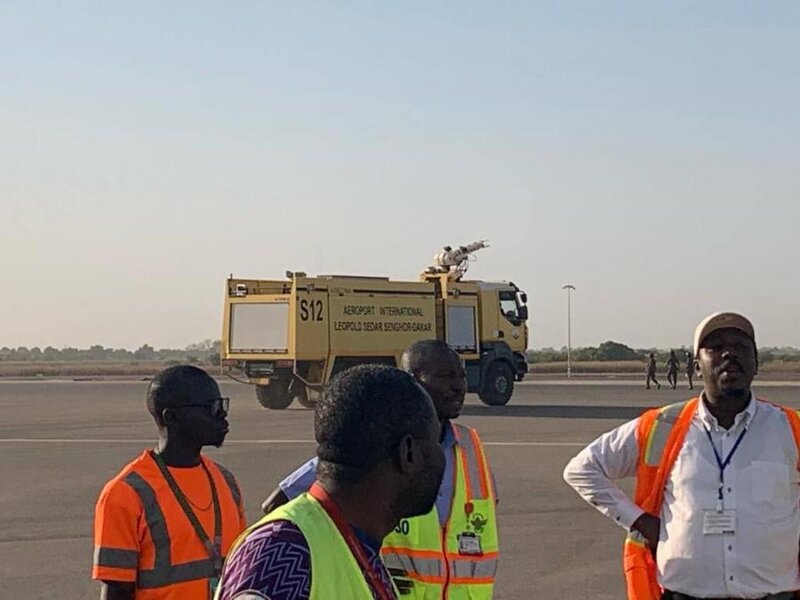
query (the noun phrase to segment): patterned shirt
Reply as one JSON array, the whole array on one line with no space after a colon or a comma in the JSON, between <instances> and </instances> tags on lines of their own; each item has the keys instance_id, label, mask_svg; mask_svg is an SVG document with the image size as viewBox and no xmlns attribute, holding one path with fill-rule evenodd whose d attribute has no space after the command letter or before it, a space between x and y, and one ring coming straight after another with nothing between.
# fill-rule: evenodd
<instances>
[{"instance_id":1,"label":"patterned shirt","mask_svg":"<svg viewBox=\"0 0 800 600\"><path fill-rule=\"evenodd\" d=\"M250 533L226 562L221 584L220 600L306 600L310 598L312 578L310 550L307 541L297 526L288 520L277 520L263 526ZM373 540L360 531L354 528L372 568L376 571L387 590L392 590L391 578L379 555L380 542ZM373 591L373 598L378 598Z\"/></svg>"}]
</instances>

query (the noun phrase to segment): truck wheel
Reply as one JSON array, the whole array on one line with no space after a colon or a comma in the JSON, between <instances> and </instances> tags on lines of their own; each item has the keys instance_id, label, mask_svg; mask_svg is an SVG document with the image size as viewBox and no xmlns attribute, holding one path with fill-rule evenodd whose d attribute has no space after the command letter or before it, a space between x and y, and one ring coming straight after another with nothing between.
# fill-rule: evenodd
<instances>
[{"instance_id":1,"label":"truck wheel","mask_svg":"<svg viewBox=\"0 0 800 600\"><path fill-rule=\"evenodd\" d=\"M259 402L264 408L273 409L287 409L291 404L293 399L289 392L288 388L277 383L269 385L256 385L256 395Z\"/></svg>"},{"instance_id":2,"label":"truck wheel","mask_svg":"<svg viewBox=\"0 0 800 600\"><path fill-rule=\"evenodd\" d=\"M501 406L507 404L513 392L514 380L514 373L507 363L500 361L495 361L489 365L479 396L483 403L490 406Z\"/></svg>"}]
</instances>

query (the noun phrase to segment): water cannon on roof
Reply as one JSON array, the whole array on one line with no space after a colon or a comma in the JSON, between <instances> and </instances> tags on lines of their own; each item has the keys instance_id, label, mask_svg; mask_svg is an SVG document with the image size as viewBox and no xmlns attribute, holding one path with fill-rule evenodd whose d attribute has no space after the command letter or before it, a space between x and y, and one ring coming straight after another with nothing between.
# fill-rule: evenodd
<instances>
[{"instance_id":1,"label":"water cannon on roof","mask_svg":"<svg viewBox=\"0 0 800 600\"><path fill-rule=\"evenodd\" d=\"M442 250L433 256L433 264L425 269L425 274L447 274L448 279L454 281L459 281L467 271L469 264L474 259L473 254L481 249L489 247L488 240L480 240L473 243L454 248L450 246L444 246Z\"/></svg>"}]
</instances>

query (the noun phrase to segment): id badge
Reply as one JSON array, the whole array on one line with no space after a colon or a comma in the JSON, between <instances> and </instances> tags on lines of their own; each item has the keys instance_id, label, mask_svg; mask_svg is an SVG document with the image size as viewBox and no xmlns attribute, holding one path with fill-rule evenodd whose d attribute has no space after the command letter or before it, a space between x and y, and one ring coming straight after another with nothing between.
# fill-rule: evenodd
<instances>
[{"instance_id":1,"label":"id badge","mask_svg":"<svg viewBox=\"0 0 800 600\"><path fill-rule=\"evenodd\" d=\"M703 535L709 535L736 534L736 510L725 510L721 511L713 510L704 510L703 523Z\"/></svg>"},{"instance_id":2,"label":"id badge","mask_svg":"<svg viewBox=\"0 0 800 600\"><path fill-rule=\"evenodd\" d=\"M480 537L476 534L472 532L465 532L457 535L459 550L459 554L464 555L481 555L483 554L481 546Z\"/></svg>"}]
</instances>

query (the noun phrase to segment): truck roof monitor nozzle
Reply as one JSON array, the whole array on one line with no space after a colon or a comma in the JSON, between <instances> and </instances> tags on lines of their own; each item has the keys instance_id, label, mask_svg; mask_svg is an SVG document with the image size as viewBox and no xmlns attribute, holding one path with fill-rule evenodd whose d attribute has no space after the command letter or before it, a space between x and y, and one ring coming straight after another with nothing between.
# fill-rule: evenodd
<instances>
[{"instance_id":1,"label":"truck roof monitor nozzle","mask_svg":"<svg viewBox=\"0 0 800 600\"><path fill-rule=\"evenodd\" d=\"M433 258L433 264L426 269L426 273L444 273L448 274L448 279L456 281L460 280L467 271L469 263L473 254L479 250L489 246L488 240L480 240L470 244L453 248L449 246L444 246L442 251L438 252Z\"/></svg>"}]
</instances>

